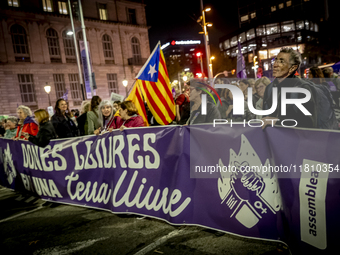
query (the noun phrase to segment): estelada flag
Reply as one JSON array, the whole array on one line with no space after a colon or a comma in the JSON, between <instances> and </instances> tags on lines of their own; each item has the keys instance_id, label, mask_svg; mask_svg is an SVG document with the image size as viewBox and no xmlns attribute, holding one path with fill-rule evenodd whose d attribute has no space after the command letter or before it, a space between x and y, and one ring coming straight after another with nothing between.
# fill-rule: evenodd
<instances>
[{"instance_id":1,"label":"estelada flag","mask_svg":"<svg viewBox=\"0 0 340 255\"><path fill-rule=\"evenodd\" d=\"M144 104L140 90L138 85L135 85L129 95L125 100L126 101L132 101L136 107L138 111L138 114L143 117L144 122L144 126L149 126L148 119L147 121L147 116Z\"/></svg>"},{"instance_id":2,"label":"estelada flag","mask_svg":"<svg viewBox=\"0 0 340 255\"><path fill-rule=\"evenodd\" d=\"M140 71L136 77L137 83L140 87L142 91L141 91L148 106L155 119L159 124L164 125L170 124L174 120L175 116L175 105L171 90L169 78L165 62L163 53L160 46L160 41L156 46L149 58Z\"/></svg>"}]
</instances>

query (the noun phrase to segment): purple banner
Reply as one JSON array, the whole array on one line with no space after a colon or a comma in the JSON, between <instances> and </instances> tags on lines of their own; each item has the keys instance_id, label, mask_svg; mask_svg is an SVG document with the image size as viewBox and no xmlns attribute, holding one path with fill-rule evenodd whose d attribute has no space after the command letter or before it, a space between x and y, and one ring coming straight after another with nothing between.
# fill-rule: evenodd
<instances>
[{"instance_id":1,"label":"purple banner","mask_svg":"<svg viewBox=\"0 0 340 255\"><path fill-rule=\"evenodd\" d=\"M122 213L134 213L162 219L174 224L198 225L248 237L286 242L294 252L328 252L336 247L337 232L340 226L339 213L340 176L339 171L340 160L337 149L340 144L340 132L333 132L287 128L268 128L264 131L260 128L237 125L232 127L225 125L193 125L130 129L108 133L98 136L53 140L46 148L40 148L28 142L0 138L0 179L2 185L15 189L33 192L44 199L109 210Z\"/></svg>"}]
</instances>

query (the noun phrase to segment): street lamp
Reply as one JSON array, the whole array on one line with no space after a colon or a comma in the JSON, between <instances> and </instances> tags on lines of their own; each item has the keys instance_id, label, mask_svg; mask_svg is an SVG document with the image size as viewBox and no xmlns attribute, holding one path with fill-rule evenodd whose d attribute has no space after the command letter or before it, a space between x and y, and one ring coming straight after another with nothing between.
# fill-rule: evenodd
<instances>
[{"instance_id":1,"label":"street lamp","mask_svg":"<svg viewBox=\"0 0 340 255\"><path fill-rule=\"evenodd\" d=\"M183 81L185 82L189 79L188 78L185 74L183 77Z\"/></svg>"},{"instance_id":2,"label":"street lamp","mask_svg":"<svg viewBox=\"0 0 340 255\"><path fill-rule=\"evenodd\" d=\"M128 82L125 78L122 82L124 87L125 87L126 93L126 97L128 97L128 92L127 88Z\"/></svg>"},{"instance_id":3,"label":"street lamp","mask_svg":"<svg viewBox=\"0 0 340 255\"><path fill-rule=\"evenodd\" d=\"M207 66L208 72L208 76L210 85L212 85L212 77L211 68L210 63L211 65L210 54L209 38L208 35L207 26L211 27L212 25L212 23L207 23L205 19L205 13L210 11L212 9L208 7L204 9L203 6L203 0L201 0L201 5L202 15L197 21L198 23L202 22L201 27L202 25L203 31L204 32L199 32L199 33L204 35L205 46L206 50Z\"/></svg>"},{"instance_id":4,"label":"street lamp","mask_svg":"<svg viewBox=\"0 0 340 255\"><path fill-rule=\"evenodd\" d=\"M209 65L211 74L213 77L213 69L212 64L212 60L216 59L215 58L213 55L211 58L210 56L210 64Z\"/></svg>"},{"instance_id":5,"label":"street lamp","mask_svg":"<svg viewBox=\"0 0 340 255\"><path fill-rule=\"evenodd\" d=\"M49 106L51 106L50 95L49 94L51 91L51 86L47 84L49 83L47 81L46 84L44 87L45 92L48 94L49 104Z\"/></svg>"}]
</instances>

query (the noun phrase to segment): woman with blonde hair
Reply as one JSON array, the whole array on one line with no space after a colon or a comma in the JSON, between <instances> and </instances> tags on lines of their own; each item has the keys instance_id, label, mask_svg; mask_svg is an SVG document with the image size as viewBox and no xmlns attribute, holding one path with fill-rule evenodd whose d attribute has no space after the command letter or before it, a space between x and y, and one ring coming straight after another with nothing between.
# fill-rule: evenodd
<instances>
[{"instance_id":1,"label":"woman with blonde hair","mask_svg":"<svg viewBox=\"0 0 340 255\"><path fill-rule=\"evenodd\" d=\"M25 137L32 143L40 147L46 147L49 143L51 139L56 139L57 135L54 128L52 123L49 120L49 116L48 112L44 109L39 109L34 112L35 118L37 121L39 125L39 131L36 136L31 135L27 133L24 133Z\"/></svg>"},{"instance_id":2,"label":"woman with blonde hair","mask_svg":"<svg viewBox=\"0 0 340 255\"><path fill-rule=\"evenodd\" d=\"M14 140L23 139L27 140L23 133L27 133L31 135L36 135L38 132L39 128L37 124L35 122L33 117L32 116L32 112L30 108L26 106L22 105L17 108L17 112L19 120L17 128L17 132Z\"/></svg>"}]
</instances>

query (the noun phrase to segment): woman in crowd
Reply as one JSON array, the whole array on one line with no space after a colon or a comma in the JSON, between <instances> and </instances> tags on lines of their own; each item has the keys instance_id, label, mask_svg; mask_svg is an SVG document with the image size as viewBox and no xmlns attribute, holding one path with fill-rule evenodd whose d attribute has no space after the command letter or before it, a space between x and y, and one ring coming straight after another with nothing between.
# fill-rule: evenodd
<instances>
[{"instance_id":1,"label":"woman in crowd","mask_svg":"<svg viewBox=\"0 0 340 255\"><path fill-rule=\"evenodd\" d=\"M85 131L85 135L89 135L94 134L94 131L100 127L101 127L101 125L98 118L99 116L98 107L101 101L102 101L100 97L98 96L93 96L91 100L90 111L87 112L87 117L84 129Z\"/></svg>"},{"instance_id":2,"label":"woman in crowd","mask_svg":"<svg viewBox=\"0 0 340 255\"><path fill-rule=\"evenodd\" d=\"M109 100L104 100L100 103L99 108L99 117L98 117L100 124L101 122L101 127L95 130L94 133L94 134L98 135L102 132L104 131L108 131L114 120L114 116L115 110L111 101Z\"/></svg>"},{"instance_id":3,"label":"woman in crowd","mask_svg":"<svg viewBox=\"0 0 340 255\"><path fill-rule=\"evenodd\" d=\"M248 94L248 87L250 87L251 86L248 80L246 79L242 79L239 83L239 87L242 91L244 95L244 99L247 100Z\"/></svg>"},{"instance_id":4,"label":"woman in crowd","mask_svg":"<svg viewBox=\"0 0 340 255\"><path fill-rule=\"evenodd\" d=\"M32 143L40 147L46 147L49 143L51 139L56 139L57 135L54 128L52 124L49 120L49 115L47 111L43 109L39 109L34 112L34 113L36 121L39 123L39 131L36 136L31 135L27 133L24 133L26 139L27 139Z\"/></svg>"},{"instance_id":5,"label":"woman in crowd","mask_svg":"<svg viewBox=\"0 0 340 255\"><path fill-rule=\"evenodd\" d=\"M327 85L328 88L328 84L325 81L323 73L318 67L311 67L308 72L308 79L313 81L316 84L320 84Z\"/></svg>"},{"instance_id":6,"label":"woman in crowd","mask_svg":"<svg viewBox=\"0 0 340 255\"><path fill-rule=\"evenodd\" d=\"M31 109L25 106L22 105L17 108L17 112L19 120L17 128L17 132L15 138L16 140L20 139L24 139L27 140L25 136L21 133L27 133L31 135L36 135L38 132L39 128L37 124L36 124L32 115Z\"/></svg>"},{"instance_id":7,"label":"woman in crowd","mask_svg":"<svg viewBox=\"0 0 340 255\"><path fill-rule=\"evenodd\" d=\"M17 130L18 118L17 118L13 116L9 116L7 119L6 126L6 131L4 135L4 138L8 138L11 139L16 136Z\"/></svg>"},{"instance_id":8,"label":"woman in crowd","mask_svg":"<svg viewBox=\"0 0 340 255\"><path fill-rule=\"evenodd\" d=\"M143 119L139 114L138 116L138 111L135 105L130 101L125 101L121 103L121 107L119 111L120 116L115 116L113 121L112 122L109 127L110 132L114 129L120 129L122 132L125 128L132 127L143 127L144 123Z\"/></svg>"},{"instance_id":9,"label":"woman in crowd","mask_svg":"<svg viewBox=\"0 0 340 255\"><path fill-rule=\"evenodd\" d=\"M264 93L266 88L271 82L268 77L263 76L262 78L258 79L255 83L255 88L256 92L259 97L259 99L256 103L255 108L258 110L262 110L263 108L263 101ZM256 119L260 119L263 117L260 115L256 115Z\"/></svg>"},{"instance_id":10,"label":"woman in crowd","mask_svg":"<svg viewBox=\"0 0 340 255\"><path fill-rule=\"evenodd\" d=\"M254 119L255 115L250 112L247 101L244 101L244 115L237 115L233 113L233 96L232 92L228 89L226 93L227 93L227 101L228 107L226 113L227 118L228 120L232 120L234 122L242 122L245 120L247 121L251 119Z\"/></svg>"},{"instance_id":11,"label":"woman in crowd","mask_svg":"<svg viewBox=\"0 0 340 255\"><path fill-rule=\"evenodd\" d=\"M87 117L87 112L89 111L90 107L90 101L83 101L82 103L81 110L81 114L77 119L78 127L80 134L80 136L84 136L85 134L85 125Z\"/></svg>"},{"instance_id":12,"label":"woman in crowd","mask_svg":"<svg viewBox=\"0 0 340 255\"><path fill-rule=\"evenodd\" d=\"M220 113L217 106L212 102L209 100L207 100L206 109L206 114L204 115L201 114L202 102L201 95L207 93L202 89L206 89L207 85L203 79L191 79L190 82L190 102L191 106L190 113L189 117L186 123L188 125L198 124L205 123L213 123L214 119L220 119Z\"/></svg>"},{"instance_id":13,"label":"woman in crowd","mask_svg":"<svg viewBox=\"0 0 340 255\"><path fill-rule=\"evenodd\" d=\"M79 135L79 131L77 127L73 121L70 117L69 111L67 103L64 99L58 99L55 106L55 113L51 118L54 129L57 134L58 138L62 138L75 137Z\"/></svg>"}]
</instances>

